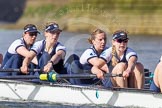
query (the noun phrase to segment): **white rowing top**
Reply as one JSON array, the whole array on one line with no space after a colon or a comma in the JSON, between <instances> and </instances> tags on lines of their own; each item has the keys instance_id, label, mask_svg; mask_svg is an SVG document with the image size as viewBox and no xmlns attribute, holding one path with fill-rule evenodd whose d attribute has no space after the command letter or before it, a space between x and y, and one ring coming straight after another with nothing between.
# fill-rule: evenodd
<instances>
[{"instance_id":1,"label":"white rowing top","mask_svg":"<svg viewBox=\"0 0 162 108\"><path fill-rule=\"evenodd\" d=\"M102 52L100 56L101 58L107 61L108 64L112 58L112 47L111 47L107 49ZM137 53L132 49L131 48L127 48L126 52L124 53L126 53L125 56L126 60L128 61L131 56L136 56L137 58ZM122 61L124 58L124 54L120 57L120 61Z\"/></svg>"},{"instance_id":2,"label":"white rowing top","mask_svg":"<svg viewBox=\"0 0 162 108\"><path fill-rule=\"evenodd\" d=\"M91 48L86 49L83 53L80 58L80 62L82 65L89 64L91 64L87 61L90 59L94 57L98 57L101 56L97 54L97 52L93 46L89 47ZM108 48L106 46L104 50Z\"/></svg>"},{"instance_id":3,"label":"white rowing top","mask_svg":"<svg viewBox=\"0 0 162 108\"><path fill-rule=\"evenodd\" d=\"M25 43L23 39L24 38L20 38L20 39L15 40L10 46L8 49L8 52L12 54L17 54L16 50L18 50L16 49L22 46L26 47Z\"/></svg>"},{"instance_id":4,"label":"white rowing top","mask_svg":"<svg viewBox=\"0 0 162 108\"><path fill-rule=\"evenodd\" d=\"M160 61L162 61L162 57L161 55Z\"/></svg>"},{"instance_id":5,"label":"white rowing top","mask_svg":"<svg viewBox=\"0 0 162 108\"><path fill-rule=\"evenodd\" d=\"M31 49L32 50L34 50L38 55L42 50L42 49L44 46L43 41L45 40L43 40L35 42ZM64 50L66 53L66 47L65 46L58 42L58 44L55 50L56 53L58 50ZM45 49L44 48L44 50L45 50Z\"/></svg>"}]
</instances>

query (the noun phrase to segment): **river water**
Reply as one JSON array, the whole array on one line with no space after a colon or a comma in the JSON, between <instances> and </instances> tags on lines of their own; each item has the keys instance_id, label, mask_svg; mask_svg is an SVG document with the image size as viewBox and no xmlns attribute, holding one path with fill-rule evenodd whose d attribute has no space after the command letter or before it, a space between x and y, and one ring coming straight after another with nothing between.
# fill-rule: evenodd
<instances>
[{"instance_id":1,"label":"river water","mask_svg":"<svg viewBox=\"0 0 162 108\"><path fill-rule=\"evenodd\" d=\"M162 54L162 36L144 36L140 35L142 36L129 36L129 44L128 42L129 47L133 48L138 54L138 62L139 60L142 64L143 62L144 67L148 69L152 72L154 71L156 65ZM66 59L70 54L75 53L79 55L80 56L83 52L85 49L90 47L90 45L87 40L90 35L89 33L77 33L63 32L60 34L60 38L59 41L65 45L67 49L67 52ZM16 39L22 37L23 30L0 30L0 52L3 54L5 54L10 44ZM0 103L0 108L1 108L1 105L4 108L12 108L20 107L18 108L25 107L25 108L32 107L40 107L33 104L32 106L23 104L19 104L19 106L14 105L16 104L9 103L3 104L5 103ZM37 37L37 41L43 39L44 39L43 33L42 33ZM108 38L107 45L110 46L112 37L110 36L108 36ZM60 108L67 107L69 106L60 106L54 105L56 106L50 106L47 108L54 107ZM88 108L93 108L93 106L91 107L89 106ZM76 108L80 108L82 107L78 107ZM43 108L43 106L41 107Z\"/></svg>"}]
</instances>

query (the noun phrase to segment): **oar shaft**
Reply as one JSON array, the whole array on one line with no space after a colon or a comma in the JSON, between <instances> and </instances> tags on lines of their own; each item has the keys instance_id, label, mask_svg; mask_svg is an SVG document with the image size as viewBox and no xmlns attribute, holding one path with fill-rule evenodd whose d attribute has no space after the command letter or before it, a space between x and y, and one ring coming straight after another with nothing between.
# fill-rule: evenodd
<instances>
[{"instance_id":1,"label":"oar shaft","mask_svg":"<svg viewBox=\"0 0 162 108\"><path fill-rule=\"evenodd\" d=\"M66 74L58 74L60 75L56 75L57 79L65 79L70 78L74 78L78 79L76 78L83 79L88 79L92 78L96 78L98 77L94 74L70 74L72 75ZM107 77L122 77L122 74L114 74L108 73L103 76Z\"/></svg>"},{"instance_id":2,"label":"oar shaft","mask_svg":"<svg viewBox=\"0 0 162 108\"><path fill-rule=\"evenodd\" d=\"M19 69L14 69L8 68L10 69L0 69L0 72L21 72L21 70ZM43 69L28 69L28 72L43 72Z\"/></svg>"},{"instance_id":3,"label":"oar shaft","mask_svg":"<svg viewBox=\"0 0 162 108\"><path fill-rule=\"evenodd\" d=\"M57 79L62 79L73 78L77 78L75 79L79 78L86 79L92 78L96 78L96 75L92 74L71 74L73 75L66 74L62 74L58 75L59 74L56 75Z\"/></svg>"},{"instance_id":4,"label":"oar shaft","mask_svg":"<svg viewBox=\"0 0 162 108\"><path fill-rule=\"evenodd\" d=\"M39 76L27 75L19 75L15 76L0 76L0 79L39 79Z\"/></svg>"},{"instance_id":5,"label":"oar shaft","mask_svg":"<svg viewBox=\"0 0 162 108\"><path fill-rule=\"evenodd\" d=\"M39 78L42 80L44 80L40 78L40 77L41 76L46 77L47 80L47 75L48 74L42 74L39 76L30 75L24 75L10 76L0 76L0 79L39 79ZM87 79L91 78L95 78L96 76L92 74L88 75L83 75L85 74L81 75L74 75L76 74L72 75L66 74L58 75L54 74L52 75L56 75L56 79L63 79L76 78L77 79L78 78Z\"/></svg>"},{"instance_id":6,"label":"oar shaft","mask_svg":"<svg viewBox=\"0 0 162 108\"><path fill-rule=\"evenodd\" d=\"M58 79L68 79L72 78L79 79L77 78L82 79L87 79L96 78L98 77L94 74L58 74L50 72L51 73L45 74L41 74L40 76L40 80L47 80L53 82L51 81L56 81ZM122 77L122 74L114 74L109 73L105 74L105 77Z\"/></svg>"},{"instance_id":7,"label":"oar shaft","mask_svg":"<svg viewBox=\"0 0 162 108\"><path fill-rule=\"evenodd\" d=\"M55 79L55 80L60 79L64 79L75 78L78 79L76 78L81 79L85 79L96 78L98 77L94 74L70 74L72 75L68 74L59 74L53 73L55 74L51 74L52 79L56 78ZM45 80L48 80L48 74L41 74L40 76L30 75L22 75L8 76L0 76L0 79L37 79L44 80L45 77ZM119 75L117 74L118 75L112 74L105 74L105 77L120 77L120 73Z\"/></svg>"}]
</instances>

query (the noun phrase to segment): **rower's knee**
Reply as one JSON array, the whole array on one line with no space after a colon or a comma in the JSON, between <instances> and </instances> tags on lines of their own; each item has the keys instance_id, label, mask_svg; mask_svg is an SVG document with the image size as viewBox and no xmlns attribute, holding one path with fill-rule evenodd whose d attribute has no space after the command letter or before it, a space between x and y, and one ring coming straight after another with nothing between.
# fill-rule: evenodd
<instances>
[{"instance_id":1,"label":"rower's knee","mask_svg":"<svg viewBox=\"0 0 162 108\"><path fill-rule=\"evenodd\" d=\"M139 62L137 62L135 68L135 69L141 73L142 74L144 74L144 68L143 64L142 64Z\"/></svg>"},{"instance_id":2,"label":"rower's knee","mask_svg":"<svg viewBox=\"0 0 162 108\"><path fill-rule=\"evenodd\" d=\"M127 64L122 62L120 63L119 63L114 67L113 72L114 70L116 74L120 74L127 68Z\"/></svg>"}]
</instances>

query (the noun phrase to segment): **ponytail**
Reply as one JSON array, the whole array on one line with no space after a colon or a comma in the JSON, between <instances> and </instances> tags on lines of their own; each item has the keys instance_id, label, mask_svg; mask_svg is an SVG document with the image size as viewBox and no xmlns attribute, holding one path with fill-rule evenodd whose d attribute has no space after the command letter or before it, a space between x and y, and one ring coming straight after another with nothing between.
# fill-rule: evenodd
<instances>
[{"instance_id":1,"label":"ponytail","mask_svg":"<svg viewBox=\"0 0 162 108\"><path fill-rule=\"evenodd\" d=\"M118 61L116 58L115 53L116 55L116 49L114 45L112 47L112 66L113 66L117 65Z\"/></svg>"}]
</instances>

